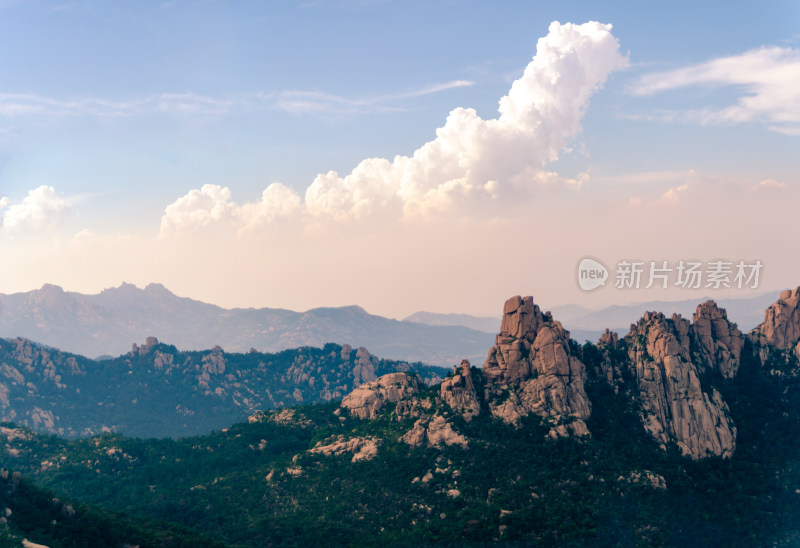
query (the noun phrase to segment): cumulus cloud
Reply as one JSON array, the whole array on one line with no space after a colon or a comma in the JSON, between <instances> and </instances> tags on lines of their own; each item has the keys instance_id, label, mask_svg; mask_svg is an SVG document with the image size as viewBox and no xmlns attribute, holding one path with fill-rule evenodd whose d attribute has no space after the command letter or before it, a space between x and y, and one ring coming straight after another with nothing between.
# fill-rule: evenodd
<instances>
[{"instance_id":1,"label":"cumulus cloud","mask_svg":"<svg viewBox=\"0 0 800 548\"><path fill-rule=\"evenodd\" d=\"M766 123L774 131L789 134L800 134L800 50L786 47L771 47L751 50L742 54L714 59L706 62L674 70L644 75L633 88L633 93L639 95L649 95L670 90L692 86L738 86L745 92L736 103L721 109L706 108L700 111L692 111L682 117L672 113L662 113L661 118L666 120L688 118L704 123L732 123L755 122Z\"/></svg>"},{"instance_id":2,"label":"cumulus cloud","mask_svg":"<svg viewBox=\"0 0 800 548\"><path fill-rule=\"evenodd\" d=\"M336 171L318 175L305 194L305 203L310 214L331 216L338 219L362 217L376 210L392 206L401 208L404 215L427 214L450 209L457 201L489 198L505 187L522 187L553 179L544 167L556 159L569 138L581 130L580 122L592 94L602 86L611 72L627 65L627 59L619 54L619 44L611 33L611 26L594 22L578 25L553 22L547 36L538 41L536 54L526 68L522 77L514 82L508 94L499 101L499 118L484 120L472 108L457 108L450 113L443 127L437 129L435 139L423 145L410 156L397 156L392 160L372 158L362 161L351 173L342 177Z\"/></svg>"},{"instance_id":3,"label":"cumulus cloud","mask_svg":"<svg viewBox=\"0 0 800 548\"><path fill-rule=\"evenodd\" d=\"M684 184L679 186L673 187L668 190L661 196L660 201L666 203L678 204L681 200L681 196L689 189L689 183Z\"/></svg>"},{"instance_id":4,"label":"cumulus cloud","mask_svg":"<svg viewBox=\"0 0 800 548\"><path fill-rule=\"evenodd\" d=\"M3 228L12 232L26 230L33 230L37 231L51 229L61 224L69 212L70 208L69 203L63 198L58 195L52 186L43 185L30 191L26 197L19 203L10 205L3 216ZM0 206L5 207L9 204L8 198L3 198L0 202Z\"/></svg>"},{"instance_id":5,"label":"cumulus cloud","mask_svg":"<svg viewBox=\"0 0 800 548\"><path fill-rule=\"evenodd\" d=\"M228 219L233 210L239 222L249 226L300 213L316 218L344 221L362 218L378 213L410 218L453 212L463 205L513 199L537 186L560 184L579 188L589 177L585 172L569 180L546 168L566 147L569 139L581 131L581 121L592 95L602 87L611 73L628 65L628 58L620 54L618 42L611 32L611 26L593 22L580 25L553 23L549 26L549 33L538 41L536 53L507 95L500 99L498 118L484 120L471 108L457 108L450 112L443 126L436 130L436 138L422 145L410 156L364 159L346 176L333 171L317 175L301 199L287 187L271 185L257 203L239 206L230 202L230 190L207 185L200 190L194 190L167 207L162 222L162 232ZM469 84L463 80L419 92L428 93Z\"/></svg>"},{"instance_id":6,"label":"cumulus cloud","mask_svg":"<svg viewBox=\"0 0 800 548\"><path fill-rule=\"evenodd\" d=\"M223 221L230 221L235 216L238 206L230 201L231 193L229 189L218 185L206 184L199 190L195 189L166 207L161 224L161 232L165 233L182 230L188 227L203 227Z\"/></svg>"},{"instance_id":7,"label":"cumulus cloud","mask_svg":"<svg viewBox=\"0 0 800 548\"><path fill-rule=\"evenodd\" d=\"M777 181L773 179L765 179L754 185L753 190L778 190L786 188L786 183Z\"/></svg>"},{"instance_id":8,"label":"cumulus cloud","mask_svg":"<svg viewBox=\"0 0 800 548\"><path fill-rule=\"evenodd\" d=\"M230 200L231 192L229 188L217 185L207 184L200 189L192 190L168 206L163 214L161 224L161 235L187 232L212 226L227 225L243 231L271 224L282 218L293 215L301 209L301 199L296 193L281 183L273 183L262 192L261 200L240 205Z\"/></svg>"}]
</instances>

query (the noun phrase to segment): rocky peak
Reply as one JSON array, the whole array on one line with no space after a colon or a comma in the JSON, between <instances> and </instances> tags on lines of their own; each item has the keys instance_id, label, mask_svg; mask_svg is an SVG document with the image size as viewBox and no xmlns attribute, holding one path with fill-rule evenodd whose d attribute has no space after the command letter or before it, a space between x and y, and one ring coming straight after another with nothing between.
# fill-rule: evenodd
<instances>
[{"instance_id":1,"label":"rocky peak","mask_svg":"<svg viewBox=\"0 0 800 548\"><path fill-rule=\"evenodd\" d=\"M347 409L353 416L364 419L375 418L380 410L386 403L395 402L418 393L422 389L422 384L416 375L403 372L398 372L381 376L375 380L361 385L342 399L341 407Z\"/></svg>"},{"instance_id":2,"label":"rocky peak","mask_svg":"<svg viewBox=\"0 0 800 548\"><path fill-rule=\"evenodd\" d=\"M716 390L712 389L710 395L703 391L698 375L698 371L690 356L690 323L676 314L668 320L662 313L648 312L639 322L633 325L627 339L629 359L636 379L644 428L663 446L670 442L675 442L683 454L696 459L711 455L729 457L735 449L736 430L730 418L727 405Z\"/></svg>"},{"instance_id":3,"label":"rocky peak","mask_svg":"<svg viewBox=\"0 0 800 548\"><path fill-rule=\"evenodd\" d=\"M744 342L744 337L740 330L732 323L728 321L726 310L718 307L714 300L709 300L697 306L690 328L691 339L699 354L699 366L708 366L719 371L725 378L733 378L737 373L741 359L741 352Z\"/></svg>"},{"instance_id":4,"label":"rocky peak","mask_svg":"<svg viewBox=\"0 0 800 548\"><path fill-rule=\"evenodd\" d=\"M616 349L619 344L619 337L617 333L606 328L604 332L600 335L599 344L600 346L605 347L612 349Z\"/></svg>"},{"instance_id":5,"label":"rocky peak","mask_svg":"<svg viewBox=\"0 0 800 548\"><path fill-rule=\"evenodd\" d=\"M132 344L131 354L141 356L148 354L151 350L159 344L158 338L151 336L147 336L144 344L140 346L135 343Z\"/></svg>"},{"instance_id":6,"label":"rocky peak","mask_svg":"<svg viewBox=\"0 0 800 548\"><path fill-rule=\"evenodd\" d=\"M454 410L462 414L465 420L469 421L474 416L480 415L480 404L476 390L473 382L470 362L467 360L462 360L461 365L455 368L454 375L443 380L440 386L440 396L442 400Z\"/></svg>"},{"instance_id":7,"label":"rocky peak","mask_svg":"<svg viewBox=\"0 0 800 548\"><path fill-rule=\"evenodd\" d=\"M768 344L783 350L795 349L795 353L800 357L800 286L792 290L786 290L781 293L778 300L765 311L765 321L753 330L753 338L759 342Z\"/></svg>"},{"instance_id":8,"label":"rocky peak","mask_svg":"<svg viewBox=\"0 0 800 548\"><path fill-rule=\"evenodd\" d=\"M375 367L377 360L374 356L371 355L367 349L363 347L359 347L356 351L353 370L354 384L356 386L366 382L370 382L376 380Z\"/></svg>"},{"instance_id":9,"label":"rocky peak","mask_svg":"<svg viewBox=\"0 0 800 548\"><path fill-rule=\"evenodd\" d=\"M617 357L618 351L622 351L618 334L616 332L605 329L604 333L602 333L598 342L597 347L602 357L599 366L599 370L596 371L617 394L624 382L621 366Z\"/></svg>"},{"instance_id":10,"label":"rocky peak","mask_svg":"<svg viewBox=\"0 0 800 548\"><path fill-rule=\"evenodd\" d=\"M484 372L488 379L496 383L516 383L534 374L533 364L530 358L533 347L540 332L548 332L539 343L541 347L545 338L551 341L562 338L566 348L568 335L559 322L553 322L549 314L543 314L538 306L533 303L533 298L529 296L524 297L516 296L505 301L500 333L496 337L496 344L490 351L484 366Z\"/></svg>"},{"instance_id":11,"label":"rocky peak","mask_svg":"<svg viewBox=\"0 0 800 548\"><path fill-rule=\"evenodd\" d=\"M533 298L529 296L524 297L516 296L507 300L504 305L500 334L497 335L497 342L499 345L501 339L512 337L517 339L521 339L529 337L535 334L542 320L542 315L538 306L533 303Z\"/></svg>"},{"instance_id":12,"label":"rocky peak","mask_svg":"<svg viewBox=\"0 0 800 548\"><path fill-rule=\"evenodd\" d=\"M492 413L508 422L515 422L521 417L534 412L552 425L551 435L588 434L584 421L590 414L590 403L585 391L586 372L583 363L569 352L569 334L558 321L554 321L549 313L542 313L531 296L523 297L516 296L506 300L500 333L496 336L496 344L490 349L483 371L487 380L486 395Z\"/></svg>"}]
</instances>

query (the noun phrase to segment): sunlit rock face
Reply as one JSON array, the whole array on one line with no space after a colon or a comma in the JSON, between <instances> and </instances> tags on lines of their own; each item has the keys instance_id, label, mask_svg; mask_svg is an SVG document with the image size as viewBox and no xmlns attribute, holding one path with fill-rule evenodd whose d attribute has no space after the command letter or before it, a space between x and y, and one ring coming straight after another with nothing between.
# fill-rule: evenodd
<instances>
[{"instance_id":1,"label":"sunlit rock face","mask_svg":"<svg viewBox=\"0 0 800 548\"><path fill-rule=\"evenodd\" d=\"M694 313L689 333L697 361L699 367L708 367L718 371L724 378L732 378L736 376L741 360L741 353L744 342L744 336L734 323L729 322L725 309L719 308L714 301L710 300L699 305Z\"/></svg>"},{"instance_id":2,"label":"sunlit rock face","mask_svg":"<svg viewBox=\"0 0 800 548\"><path fill-rule=\"evenodd\" d=\"M586 371L582 362L569 352L569 334L558 321L554 321L549 313L542 313L531 297L516 296L507 300L504 307L500 333L496 336L496 344L490 349L483 371L487 381L486 396L491 413L510 423L532 413L542 417L551 427L550 436L581 435L589 434L584 421L590 416L590 403L585 391Z\"/></svg>"},{"instance_id":3,"label":"sunlit rock face","mask_svg":"<svg viewBox=\"0 0 800 548\"><path fill-rule=\"evenodd\" d=\"M751 339L761 347L761 359L765 362L769 351L768 346L781 350L793 351L796 357L800 360L800 286L792 290L786 290L781 293L778 300L765 311L765 320L750 333Z\"/></svg>"},{"instance_id":4,"label":"sunlit rock face","mask_svg":"<svg viewBox=\"0 0 800 548\"><path fill-rule=\"evenodd\" d=\"M373 381L363 384L355 389L342 400L341 406L349 411L351 415L364 419L375 418L380 410L386 403L395 402L407 397L415 395L420 391L422 384L417 376L403 372L384 375Z\"/></svg>"},{"instance_id":5,"label":"sunlit rock face","mask_svg":"<svg viewBox=\"0 0 800 548\"><path fill-rule=\"evenodd\" d=\"M628 354L633 371L641 407L641 416L644 427L663 446L673 441L684 455L695 459L711 456L730 457L735 449L736 441L736 429L729 415L728 407L717 390L704 391L699 380L697 366L692 362L690 353L692 324L677 315L667 319L662 313L649 312L636 324L632 325L631 331L627 337Z\"/></svg>"}]
</instances>

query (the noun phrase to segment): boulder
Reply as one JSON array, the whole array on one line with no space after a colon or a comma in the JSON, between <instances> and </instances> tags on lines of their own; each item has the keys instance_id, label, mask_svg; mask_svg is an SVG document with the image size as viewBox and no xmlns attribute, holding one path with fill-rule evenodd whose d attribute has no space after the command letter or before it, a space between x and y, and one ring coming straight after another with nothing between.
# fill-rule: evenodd
<instances>
[{"instance_id":1,"label":"boulder","mask_svg":"<svg viewBox=\"0 0 800 548\"><path fill-rule=\"evenodd\" d=\"M376 438L370 437L355 437L347 439L340 434L338 437L317 443L309 452L325 455L341 455L345 453L354 453L351 462L370 460L378 455L378 443Z\"/></svg>"},{"instance_id":2,"label":"boulder","mask_svg":"<svg viewBox=\"0 0 800 548\"><path fill-rule=\"evenodd\" d=\"M375 380L361 385L342 399L341 407L348 410L351 415L363 419L369 419L374 418L386 403L395 402L414 395L420 391L422 384L416 375L403 372L398 372L384 375Z\"/></svg>"},{"instance_id":3,"label":"boulder","mask_svg":"<svg viewBox=\"0 0 800 548\"><path fill-rule=\"evenodd\" d=\"M400 440L414 447L420 446L427 441L427 446L437 447L457 445L465 449L468 447L468 442L465 436L459 434L447 420L441 415L437 414L432 417L424 416L416 421L411 430L410 430L400 437Z\"/></svg>"}]
</instances>

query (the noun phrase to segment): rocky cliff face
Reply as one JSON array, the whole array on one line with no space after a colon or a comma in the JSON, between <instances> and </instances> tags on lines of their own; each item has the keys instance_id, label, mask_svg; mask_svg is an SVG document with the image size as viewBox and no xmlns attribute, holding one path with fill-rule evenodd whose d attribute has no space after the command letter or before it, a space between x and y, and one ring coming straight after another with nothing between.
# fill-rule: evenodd
<instances>
[{"instance_id":1,"label":"rocky cliff face","mask_svg":"<svg viewBox=\"0 0 800 548\"><path fill-rule=\"evenodd\" d=\"M729 457L735 449L736 429L729 417L729 409L718 392L713 388L709 393L703 390L698 375L698 368L692 361L690 353L692 325L686 320L675 314L669 319L660 313L648 312L637 324L633 325L627 339L630 364L635 374L644 428L663 445L674 441L683 454L696 459L712 455ZM705 312L712 308L701 304L696 315L705 319ZM710 339L710 348L719 348L717 339ZM704 332L707 325L698 329Z\"/></svg>"},{"instance_id":2,"label":"rocky cliff face","mask_svg":"<svg viewBox=\"0 0 800 548\"><path fill-rule=\"evenodd\" d=\"M724 378L732 378L736 376L741 360L741 353L744 343L744 336L735 325L728 321L725 309L719 308L714 301L709 300L699 305L693 317L689 332L698 365L703 368L708 367L718 371Z\"/></svg>"},{"instance_id":3,"label":"rocky cliff face","mask_svg":"<svg viewBox=\"0 0 800 548\"><path fill-rule=\"evenodd\" d=\"M590 414L590 403L585 391L586 371L582 362L570 353L568 333L558 321L554 321L549 313L542 313L531 297L516 296L507 300L504 307L500 333L496 336L496 344L490 350L482 371L487 379L486 396L491 413L507 422L512 423L532 413L538 415L552 425L550 436L583 435L588 433L585 423Z\"/></svg>"},{"instance_id":4,"label":"rocky cliff face","mask_svg":"<svg viewBox=\"0 0 800 548\"><path fill-rule=\"evenodd\" d=\"M468 360L463 360L460 367L456 368L453 375L443 380L440 386L440 396L443 402L447 404L450 408L459 413L468 421L473 417L479 415L481 410L480 401L473 381L471 365Z\"/></svg>"},{"instance_id":5,"label":"rocky cliff face","mask_svg":"<svg viewBox=\"0 0 800 548\"><path fill-rule=\"evenodd\" d=\"M762 347L768 345L780 350L792 350L796 357L800 360L800 286L792 290L786 290L781 293L778 300L765 311L765 320L751 332L751 339ZM762 362L766 357L766 352L762 352Z\"/></svg>"},{"instance_id":6,"label":"rocky cliff face","mask_svg":"<svg viewBox=\"0 0 800 548\"><path fill-rule=\"evenodd\" d=\"M59 398L68 397L74 379L86 377L87 360L66 354L56 350L42 347L24 338L7 340L0 339L0 420L10 420L49 432L62 434L66 431L60 424L58 415L53 412L48 402L41 398L34 402L27 397L33 394Z\"/></svg>"}]
</instances>

